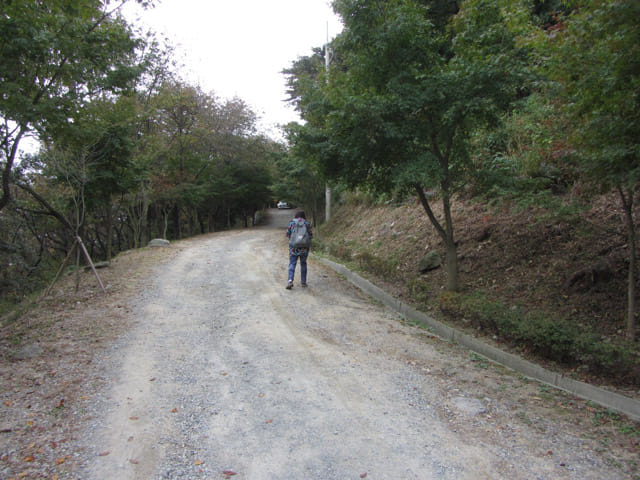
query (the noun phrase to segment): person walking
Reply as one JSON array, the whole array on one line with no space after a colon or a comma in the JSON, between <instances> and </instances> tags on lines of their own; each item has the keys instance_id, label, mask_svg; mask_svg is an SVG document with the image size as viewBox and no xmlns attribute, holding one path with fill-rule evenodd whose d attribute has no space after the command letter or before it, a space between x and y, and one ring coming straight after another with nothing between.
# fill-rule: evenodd
<instances>
[{"instance_id":1,"label":"person walking","mask_svg":"<svg viewBox=\"0 0 640 480\"><path fill-rule=\"evenodd\" d=\"M311 223L306 220L305 211L298 211L288 225L286 234L289 239L289 256L288 279L286 289L292 289L296 266L299 258L300 262L301 286L306 288L307 284L307 259L313 235Z\"/></svg>"}]
</instances>

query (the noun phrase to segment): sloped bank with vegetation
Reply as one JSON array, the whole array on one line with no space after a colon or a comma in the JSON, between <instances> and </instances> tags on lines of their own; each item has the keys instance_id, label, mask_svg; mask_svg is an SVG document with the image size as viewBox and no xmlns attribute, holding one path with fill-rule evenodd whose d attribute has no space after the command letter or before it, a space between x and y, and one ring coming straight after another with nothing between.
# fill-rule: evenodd
<instances>
[{"instance_id":1,"label":"sloped bank with vegetation","mask_svg":"<svg viewBox=\"0 0 640 480\"><path fill-rule=\"evenodd\" d=\"M332 215L331 221L321 227L317 247L360 272L404 301L451 325L472 333L553 369L558 369L575 379L597 384L615 386L631 396L637 396L640 383L640 360L636 343L625 338L626 283L628 248L619 232L621 211L612 197L603 196L583 209L574 207L559 210L540 207L520 207L515 204L492 205L477 199L457 200L453 209L456 223L462 288L456 294L444 290L446 272L441 268L420 272L420 259L430 251L443 251L444 247L437 233L421 220L421 207L415 198L402 203L381 203L364 194L346 194Z\"/></svg>"}]
</instances>

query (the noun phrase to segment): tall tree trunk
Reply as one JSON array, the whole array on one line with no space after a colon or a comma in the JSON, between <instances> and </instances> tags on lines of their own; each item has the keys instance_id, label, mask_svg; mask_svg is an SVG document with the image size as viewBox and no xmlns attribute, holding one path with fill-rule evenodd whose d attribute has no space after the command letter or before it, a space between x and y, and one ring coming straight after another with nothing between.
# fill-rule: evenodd
<instances>
[{"instance_id":1,"label":"tall tree trunk","mask_svg":"<svg viewBox=\"0 0 640 480\"><path fill-rule=\"evenodd\" d=\"M106 261L110 261L112 257L113 230L112 213L112 208L111 197L106 202L106 236L107 234L106 243Z\"/></svg>"},{"instance_id":2,"label":"tall tree trunk","mask_svg":"<svg viewBox=\"0 0 640 480\"><path fill-rule=\"evenodd\" d=\"M0 212L8 204L11 199L11 178L12 170L18 150L18 147L22 138L25 134L27 130L26 127L20 126L18 128L18 132L12 143L10 149L9 146L11 133L9 133L1 139L2 141L5 159L4 166L1 177L2 193L0 197Z\"/></svg>"},{"instance_id":3,"label":"tall tree trunk","mask_svg":"<svg viewBox=\"0 0 640 480\"><path fill-rule=\"evenodd\" d=\"M162 239L167 239L167 235L169 222L169 211L164 211L163 209L163 222L164 220L163 229Z\"/></svg>"},{"instance_id":4,"label":"tall tree trunk","mask_svg":"<svg viewBox=\"0 0 640 480\"><path fill-rule=\"evenodd\" d=\"M447 290L453 292L457 291L459 287L458 261L457 256L457 247L455 243L454 234L453 222L451 214L451 207L449 193L445 191L441 194L443 195L442 201L445 217L445 229L446 239L445 241L447 254L446 258L447 264Z\"/></svg>"},{"instance_id":5,"label":"tall tree trunk","mask_svg":"<svg viewBox=\"0 0 640 480\"><path fill-rule=\"evenodd\" d=\"M445 212L446 229L441 224L435 216L428 201L421 185L416 184L414 187L417 193L421 203L431 222L445 244L447 269L447 291L457 291L459 288L459 278L458 269L457 248L455 242L453 230L453 224L451 216L449 197L443 195L443 205Z\"/></svg>"},{"instance_id":6,"label":"tall tree trunk","mask_svg":"<svg viewBox=\"0 0 640 480\"><path fill-rule=\"evenodd\" d=\"M447 291L454 292L458 291L459 287L458 258L457 260L457 248L453 239L447 241L446 249L447 275Z\"/></svg>"},{"instance_id":7,"label":"tall tree trunk","mask_svg":"<svg viewBox=\"0 0 640 480\"><path fill-rule=\"evenodd\" d=\"M626 334L627 338L631 340L635 339L635 334L636 328L635 324L636 306L635 296L637 263L636 254L636 230L633 215L634 193L632 188L627 189L627 192L624 191L623 187L619 186L618 189L624 209L627 224L629 251L628 294L627 323Z\"/></svg>"},{"instance_id":8,"label":"tall tree trunk","mask_svg":"<svg viewBox=\"0 0 640 480\"><path fill-rule=\"evenodd\" d=\"M180 207L179 203L176 203L174 209L174 219L176 231L176 235L178 239L182 239L181 218L181 214Z\"/></svg>"}]
</instances>

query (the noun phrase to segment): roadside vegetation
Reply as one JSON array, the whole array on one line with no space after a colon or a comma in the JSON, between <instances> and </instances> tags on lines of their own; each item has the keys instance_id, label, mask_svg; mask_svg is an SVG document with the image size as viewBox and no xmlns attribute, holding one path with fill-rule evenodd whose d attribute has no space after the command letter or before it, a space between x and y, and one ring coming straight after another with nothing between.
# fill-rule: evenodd
<instances>
[{"instance_id":1,"label":"roadside vegetation","mask_svg":"<svg viewBox=\"0 0 640 480\"><path fill-rule=\"evenodd\" d=\"M222 99L182 80L170 45L152 33L141 32L119 14L127 0L111 1L84 0L71 2L3 2L0 11L0 62L3 66L0 78L0 280L0 314L49 284L60 264L79 239L95 261L109 260L121 251L146 245L151 238L177 239L239 225L252 225L256 213L270 203L274 156L281 155L285 147L257 131L257 116L241 98ZM77 257L76 267L86 259Z\"/></svg>"},{"instance_id":2,"label":"roadside vegetation","mask_svg":"<svg viewBox=\"0 0 640 480\"><path fill-rule=\"evenodd\" d=\"M639 156L640 4L629 1L535 1L469 0L460 2L407 0L382 1L336 0L333 5L344 21L345 30L325 48L296 61L288 71L289 95L307 123L290 127L293 155L315 167L318 175L333 187L335 208L327 225L320 230L322 246L327 252L371 274L407 300L441 317L545 363L552 363L579 379L619 385L635 395L640 384L640 363L636 333L637 233ZM433 250L443 259L437 269L420 273L419 260Z\"/></svg>"},{"instance_id":3,"label":"roadside vegetation","mask_svg":"<svg viewBox=\"0 0 640 480\"><path fill-rule=\"evenodd\" d=\"M446 272L442 267L427 271L420 271L420 259L431 251L444 251L441 240L430 226L416 220L422 215L419 201L414 197L401 202L390 202L363 194L345 193L339 197L331 221L319 228L315 245L319 251L344 263L406 302L442 321L577 379L597 384L615 386L630 395L636 396L640 379L640 360L636 341L628 341L625 331L626 246L615 230L622 215L613 195L603 195L589 208L574 208L572 213L559 216L546 207L524 207L511 203L496 205L478 198L455 200L453 217L458 225L461 288L455 293L444 289ZM570 194L562 194L557 200L570 198Z\"/></svg>"}]
</instances>

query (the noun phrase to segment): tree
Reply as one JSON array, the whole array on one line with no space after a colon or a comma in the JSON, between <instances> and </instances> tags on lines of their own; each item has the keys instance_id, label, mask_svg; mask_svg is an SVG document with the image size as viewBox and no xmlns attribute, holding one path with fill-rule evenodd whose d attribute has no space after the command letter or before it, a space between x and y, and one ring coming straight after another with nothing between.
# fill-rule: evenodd
<instances>
[{"instance_id":1,"label":"tree","mask_svg":"<svg viewBox=\"0 0 640 480\"><path fill-rule=\"evenodd\" d=\"M465 182L471 167L467 148L470 135L476 127L494 124L518 92L522 60L497 2L488 0L467 0L459 10L456 2L404 0L336 0L333 5L342 18L345 28L334 42L333 48L342 60L340 69L333 69L326 91L325 103L304 103L321 111L324 126L311 120L306 130L324 156L322 166L326 175L343 180L349 184L386 192L415 191L430 221L442 239L447 253L447 289L459 289L456 243L451 205L454 194ZM439 191L444 214L443 221L436 217L425 191L434 188Z\"/></svg>"},{"instance_id":2,"label":"tree","mask_svg":"<svg viewBox=\"0 0 640 480\"><path fill-rule=\"evenodd\" d=\"M300 205L304 205L314 224L318 221L324 196L325 180L319 170L316 157L313 152L306 149L310 144L300 139L299 135L303 134L304 127L296 123L290 123L285 129L288 141L293 147L279 152L275 161L277 169L277 180L272 186L272 190L277 198L281 198L289 200Z\"/></svg>"},{"instance_id":3,"label":"tree","mask_svg":"<svg viewBox=\"0 0 640 480\"><path fill-rule=\"evenodd\" d=\"M627 333L628 338L635 338L637 258L637 231L633 211L638 199L638 187L640 180L640 63L640 3L629 0L606 0L597 2L573 1L574 12L557 19L556 23L547 29L538 45L544 72L557 88L555 99L562 101L573 127L573 143L580 155L580 165L586 179L603 190L614 189L618 192L624 212L629 250Z\"/></svg>"},{"instance_id":4,"label":"tree","mask_svg":"<svg viewBox=\"0 0 640 480\"><path fill-rule=\"evenodd\" d=\"M77 1L35 2L5 1L0 8L0 63L2 67L0 78L0 132L2 183L0 210L4 208L11 199L12 174L21 141L35 131L44 132L66 122L85 101L100 92L118 92L129 87L142 68L136 63L135 52L142 42L136 39L124 20L117 15L117 11L127 0L116 2L89 0Z\"/></svg>"}]
</instances>

